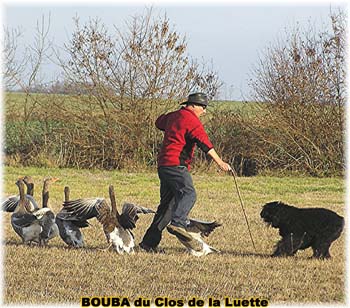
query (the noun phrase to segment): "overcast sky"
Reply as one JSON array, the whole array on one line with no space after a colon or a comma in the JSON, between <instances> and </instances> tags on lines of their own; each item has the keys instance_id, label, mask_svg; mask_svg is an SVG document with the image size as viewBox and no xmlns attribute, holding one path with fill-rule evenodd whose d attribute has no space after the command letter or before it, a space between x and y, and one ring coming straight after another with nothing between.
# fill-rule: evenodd
<instances>
[{"instance_id":1,"label":"overcast sky","mask_svg":"<svg viewBox=\"0 0 350 308\"><path fill-rule=\"evenodd\" d=\"M224 1L217 4L213 1L202 1L200 5L197 1L179 1L175 2L163 1L157 1L153 3L145 1L132 1L127 3L118 1L75 1L51 2L47 3L40 1L5 1L3 8L3 23L10 27L22 27L24 31L24 39L27 43L32 41L36 22L43 15L51 14L51 24L50 35L54 40L55 44L62 46L63 42L67 42L72 33L73 25L72 18L78 15L82 23L90 18L99 17L104 24L112 31L113 25L122 26L125 21L136 14L140 14L148 7L153 6L155 15L166 13L172 25L176 30L187 38L189 55L201 61L212 63L220 78L225 84L222 90L221 99L243 100L249 95L248 80L253 66L257 63L259 55L272 43L282 38L298 24L302 28L307 28L310 22L317 30L325 29L329 24L328 16L331 8L335 10L340 7L345 8L345 2L339 1L311 1L305 3L300 1L293 2L287 1L280 5L275 1L269 2L260 1L250 2ZM54 69L50 68L52 74Z\"/></svg>"}]
</instances>

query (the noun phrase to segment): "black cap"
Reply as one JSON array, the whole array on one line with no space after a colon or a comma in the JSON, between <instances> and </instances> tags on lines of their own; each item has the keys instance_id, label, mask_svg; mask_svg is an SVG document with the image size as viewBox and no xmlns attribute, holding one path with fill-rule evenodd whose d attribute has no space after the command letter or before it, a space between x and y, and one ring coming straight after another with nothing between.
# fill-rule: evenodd
<instances>
[{"instance_id":1,"label":"black cap","mask_svg":"<svg viewBox=\"0 0 350 308\"><path fill-rule=\"evenodd\" d=\"M202 93L194 93L189 95L187 101L186 101L180 104L193 104L197 105L208 106L208 99L206 94Z\"/></svg>"}]
</instances>

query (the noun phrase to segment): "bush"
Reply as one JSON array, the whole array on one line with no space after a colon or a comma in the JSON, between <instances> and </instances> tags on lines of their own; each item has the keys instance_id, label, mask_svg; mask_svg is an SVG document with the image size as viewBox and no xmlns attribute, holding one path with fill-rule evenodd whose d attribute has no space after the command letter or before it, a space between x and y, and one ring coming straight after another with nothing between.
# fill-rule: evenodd
<instances>
[{"instance_id":1,"label":"bush","mask_svg":"<svg viewBox=\"0 0 350 308\"><path fill-rule=\"evenodd\" d=\"M82 27L77 23L72 39L66 47L71 59L66 63L62 63L67 79L63 85L69 87L69 95L58 95L45 88L45 94L35 95L28 91L17 101L10 95L6 96L6 142L5 151L8 162L66 167L116 169L146 168L155 166L157 154L162 140L162 133L155 128L154 123L159 114L179 108L178 103L193 89L202 90L214 96L220 84L215 73L200 68L185 55L186 42L170 26L167 18L153 20L149 14L143 17L135 18L125 33L117 32L119 41L108 35L107 31L99 21L91 21ZM206 129L218 153L233 166L240 175L254 175L262 171L296 171L317 176L341 175L344 170L344 152L343 145L345 89L345 16L341 13L331 15L332 31L316 34L310 31L303 34L298 30L292 34L287 42L270 48L255 70L255 76L251 83L254 95L250 110L217 107L204 119ZM205 155L197 151L194 164L209 169Z\"/></svg>"},{"instance_id":2,"label":"bush","mask_svg":"<svg viewBox=\"0 0 350 308\"><path fill-rule=\"evenodd\" d=\"M264 57L254 71L255 75L251 83L254 94L254 100L262 102L260 114L252 128L266 145L262 148L262 162L269 168L278 168L290 170L300 170L316 176L341 173L344 169L344 144L343 140L344 124L344 107L346 99L345 48L346 20L345 15L340 12L331 16L331 32L316 33L311 29L302 34L298 29L291 34L287 43L281 43L268 49Z\"/></svg>"}]
</instances>

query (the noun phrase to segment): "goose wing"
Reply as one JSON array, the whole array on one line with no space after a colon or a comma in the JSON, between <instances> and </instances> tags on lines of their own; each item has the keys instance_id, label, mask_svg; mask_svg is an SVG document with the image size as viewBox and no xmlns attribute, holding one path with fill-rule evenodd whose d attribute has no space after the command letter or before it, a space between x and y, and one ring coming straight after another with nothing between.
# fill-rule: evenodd
<instances>
[{"instance_id":1,"label":"goose wing","mask_svg":"<svg viewBox=\"0 0 350 308\"><path fill-rule=\"evenodd\" d=\"M19 195L13 195L8 197L4 200L3 201L1 206L2 210L2 211L9 212L14 212L19 203Z\"/></svg>"},{"instance_id":2,"label":"goose wing","mask_svg":"<svg viewBox=\"0 0 350 308\"><path fill-rule=\"evenodd\" d=\"M97 207L106 202L104 198L84 198L80 199L65 201L63 203L63 207L57 215L57 217L63 220L70 221L74 222L75 225L79 227L85 227L89 226L88 220L92 218L97 217L98 215Z\"/></svg>"},{"instance_id":3,"label":"goose wing","mask_svg":"<svg viewBox=\"0 0 350 308\"><path fill-rule=\"evenodd\" d=\"M196 233L200 233L201 236L206 236L206 237L218 227L223 225L215 221L211 222L203 221L195 219L189 219L189 223L186 228L187 231L190 232Z\"/></svg>"},{"instance_id":4,"label":"goose wing","mask_svg":"<svg viewBox=\"0 0 350 308\"><path fill-rule=\"evenodd\" d=\"M10 196L3 201L1 206L2 210L2 211L9 212L14 212L19 204L19 199L20 199L19 195L14 195ZM34 198L30 195L26 195L26 197L28 200L29 201L28 208L29 211L33 211L39 208Z\"/></svg>"},{"instance_id":5,"label":"goose wing","mask_svg":"<svg viewBox=\"0 0 350 308\"><path fill-rule=\"evenodd\" d=\"M115 215L113 215L111 208L108 204L106 200L103 201L105 202L101 202L97 207L96 205L97 217L98 221L102 224L104 232L107 234L107 233L111 233L116 228L114 227L118 227L118 221Z\"/></svg>"},{"instance_id":6,"label":"goose wing","mask_svg":"<svg viewBox=\"0 0 350 308\"><path fill-rule=\"evenodd\" d=\"M87 220L82 220L73 214L67 211L63 208L58 214L57 212L56 218L62 221L70 222L75 226L79 228L84 228L89 226L90 225Z\"/></svg>"},{"instance_id":7,"label":"goose wing","mask_svg":"<svg viewBox=\"0 0 350 308\"><path fill-rule=\"evenodd\" d=\"M140 206L130 203L124 203L122 210L122 214L119 217L119 221L120 225L126 229L132 229L136 227L136 223L139 218L138 214L142 214L155 213L153 210Z\"/></svg>"},{"instance_id":8,"label":"goose wing","mask_svg":"<svg viewBox=\"0 0 350 308\"><path fill-rule=\"evenodd\" d=\"M11 219L12 223L21 228L23 228L27 227L31 225L35 222L38 221L37 217L31 213L26 213L22 214L18 213L14 213L11 217Z\"/></svg>"},{"instance_id":9,"label":"goose wing","mask_svg":"<svg viewBox=\"0 0 350 308\"><path fill-rule=\"evenodd\" d=\"M105 198L83 198L85 199L81 199L66 201L63 203L63 207L65 211L71 214L71 216L74 216L82 220L87 220L97 216L98 215L97 208L100 204L105 202Z\"/></svg>"}]
</instances>

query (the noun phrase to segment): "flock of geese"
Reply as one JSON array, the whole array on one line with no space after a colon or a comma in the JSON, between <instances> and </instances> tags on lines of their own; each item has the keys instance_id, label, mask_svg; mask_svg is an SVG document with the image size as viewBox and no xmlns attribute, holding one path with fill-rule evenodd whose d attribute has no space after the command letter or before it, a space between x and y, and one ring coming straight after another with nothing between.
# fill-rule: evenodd
<instances>
[{"instance_id":1,"label":"flock of geese","mask_svg":"<svg viewBox=\"0 0 350 308\"><path fill-rule=\"evenodd\" d=\"M130 254L134 252L135 244L133 232L140 214L156 213L153 210L130 203L123 203L121 215L117 209L113 184L109 186L109 201L104 198L83 198L71 200L69 186L64 187L64 199L61 210L56 214L48 207L49 195L49 186L58 181L58 178L50 177L44 179L42 193L42 207L40 208L34 197L34 182L30 176L19 177L16 183L19 191L19 195L8 196L2 203L2 211L11 212L11 224L14 230L22 240L23 244L46 246L51 239L58 236L71 248L84 248L84 239L81 229L89 226L89 219L96 218L102 226L108 245L107 249L112 247L119 254L125 253ZM178 238L187 249L189 253L195 256L200 256L219 251L205 243L203 238L208 236L216 228L222 224L215 222L206 222L191 218L187 230L191 236L187 238Z\"/></svg>"}]
</instances>

